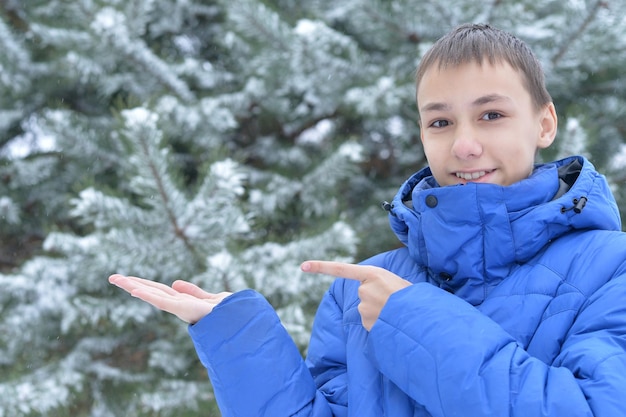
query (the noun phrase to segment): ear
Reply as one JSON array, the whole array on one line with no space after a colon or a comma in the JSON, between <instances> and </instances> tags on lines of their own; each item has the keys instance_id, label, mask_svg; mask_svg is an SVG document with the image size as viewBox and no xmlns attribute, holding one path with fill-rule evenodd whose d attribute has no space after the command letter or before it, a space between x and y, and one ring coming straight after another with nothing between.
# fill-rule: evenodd
<instances>
[{"instance_id":1,"label":"ear","mask_svg":"<svg viewBox=\"0 0 626 417\"><path fill-rule=\"evenodd\" d=\"M553 142L556 136L558 125L558 119L554 103L551 102L543 107L539 114L540 118L540 132L537 144L537 148L543 149L549 147Z\"/></svg>"}]
</instances>

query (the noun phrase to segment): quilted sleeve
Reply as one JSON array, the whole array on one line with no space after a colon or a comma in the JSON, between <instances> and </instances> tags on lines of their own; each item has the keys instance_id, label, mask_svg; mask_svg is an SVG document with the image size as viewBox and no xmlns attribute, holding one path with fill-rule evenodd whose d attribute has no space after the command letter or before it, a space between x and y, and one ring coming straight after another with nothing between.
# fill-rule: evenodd
<instances>
[{"instance_id":1,"label":"quilted sleeve","mask_svg":"<svg viewBox=\"0 0 626 417\"><path fill-rule=\"evenodd\" d=\"M223 417L239 416L331 416L330 409L323 396L317 393L314 381L300 353L270 304L259 294L251 290L246 290L228 297L199 322L189 327L190 334L201 362L207 369Z\"/></svg>"},{"instance_id":2,"label":"quilted sleeve","mask_svg":"<svg viewBox=\"0 0 626 417\"><path fill-rule=\"evenodd\" d=\"M321 302L315 319L306 362L315 381L321 395L325 398L333 412L334 416L347 416L348 393L346 367L346 343L343 332L343 315L342 310L336 301L332 290L327 292ZM333 289L342 282L337 281L333 285Z\"/></svg>"},{"instance_id":3,"label":"quilted sleeve","mask_svg":"<svg viewBox=\"0 0 626 417\"><path fill-rule=\"evenodd\" d=\"M626 278L620 277L611 281L597 292L576 320L563 346L559 361L549 365L531 356L506 332L494 321L466 302L431 285L419 283L393 294L370 333L368 344L372 360L383 373L406 393L436 417L466 415L474 416L584 416L607 417L626 414L626 361Z\"/></svg>"}]
</instances>

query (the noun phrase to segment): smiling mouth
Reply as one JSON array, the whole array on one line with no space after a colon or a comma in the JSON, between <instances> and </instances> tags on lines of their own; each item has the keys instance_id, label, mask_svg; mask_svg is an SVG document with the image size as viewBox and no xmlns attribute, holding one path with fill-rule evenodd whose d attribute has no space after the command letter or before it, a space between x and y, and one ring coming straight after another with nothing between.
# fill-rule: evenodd
<instances>
[{"instance_id":1,"label":"smiling mouth","mask_svg":"<svg viewBox=\"0 0 626 417\"><path fill-rule=\"evenodd\" d=\"M455 174L458 178L466 180L475 180L480 178L494 171L492 170L488 170L486 171L465 172L456 172Z\"/></svg>"}]
</instances>

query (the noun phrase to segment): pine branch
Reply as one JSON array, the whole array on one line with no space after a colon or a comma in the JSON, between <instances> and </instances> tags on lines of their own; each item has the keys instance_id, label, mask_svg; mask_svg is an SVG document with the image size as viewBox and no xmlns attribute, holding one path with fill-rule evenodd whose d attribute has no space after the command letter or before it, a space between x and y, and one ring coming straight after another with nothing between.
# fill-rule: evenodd
<instances>
[{"instance_id":1,"label":"pine branch","mask_svg":"<svg viewBox=\"0 0 626 417\"><path fill-rule=\"evenodd\" d=\"M487 11L486 9L485 17L483 18L477 19L481 22L486 23L490 23L493 19L493 17L494 13L498 7L502 4L502 0L492 0L492 3L490 7L486 7Z\"/></svg>"},{"instance_id":2,"label":"pine branch","mask_svg":"<svg viewBox=\"0 0 626 417\"><path fill-rule=\"evenodd\" d=\"M282 134L289 142L293 142L305 131L317 125L320 121L330 119L334 119L338 115L338 111L336 110L332 112L333 113L318 116L307 121L301 125L296 129L290 132L283 126L283 130Z\"/></svg>"},{"instance_id":3,"label":"pine branch","mask_svg":"<svg viewBox=\"0 0 626 417\"><path fill-rule=\"evenodd\" d=\"M29 30L29 24L20 14L15 8L12 8L9 0L0 0L0 9L2 12L2 14L6 16L8 21L11 25L13 27L25 33Z\"/></svg>"},{"instance_id":4,"label":"pine branch","mask_svg":"<svg viewBox=\"0 0 626 417\"><path fill-rule=\"evenodd\" d=\"M277 50L287 51L291 49L291 46L285 37L289 29L276 13L260 2L238 2L229 3L231 17L240 27L243 32L255 32L253 35L256 41L260 41L272 45Z\"/></svg>"},{"instance_id":5,"label":"pine branch","mask_svg":"<svg viewBox=\"0 0 626 417\"><path fill-rule=\"evenodd\" d=\"M143 135L139 135L140 146L146 160L149 169L156 186L158 194L163 203L164 210L174 231L174 235L183 242L183 245L189 250L200 269L204 269L206 266L202 256L198 252L197 248L192 244L185 232L184 228L180 226L176 215L171 206L171 200L166 190L165 181L161 174L156 162L153 158L148 138Z\"/></svg>"},{"instance_id":6,"label":"pine branch","mask_svg":"<svg viewBox=\"0 0 626 417\"><path fill-rule=\"evenodd\" d=\"M190 102L196 98L185 82L178 78L178 76L172 72L169 65L151 51L147 44L141 39L133 38L127 26L129 22L124 15L117 11L111 8L104 8L95 17L92 27L98 36L108 42L110 46L121 53L124 57L140 66L142 70L152 75L161 84L165 86L184 101Z\"/></svg>"},{"instance_id":7,"label":"pine branch","mask_svg":"<svg viewBox=\"0 0 626 417\"><path fill-rule=\"evenodd\" d=\"M581 23L577 29L572 32L556 53L551 59L552 66L556 66L570 48L575 42L583 33L596 17L598 13L601 8L609 8L608 3L603 0L598 0L591 9L584 20Z\"/></svg>"},{"instance_id":8,"label":"pine branch","mask_svg":"<svg viewBox=\"0 0 626 417\"><path fill-rule=\"evenodd\" d=\"M397 34L401 37L412 43L416 44L420 43L422 39L420 35L414 31L408 31L398 23L398 20L393 18L384 16L376 10L374 10L370 5L364 8L367 15L374 21L380 22L389 29L389 31Z\"/></svg>"},{"instance_id":9,"label":"pine branch","mask_svg":"<svg viewBox=\"0 0 626 417\"><path fill-rule=\"evenodd\" d=\"M449 12L450 8L450 4L448 3L442 2L438 0L427 0L427 3L431 4L435 8L439 15L443 17L438 23L438 27L453 26L455 23L455 19L453 18L453 14ZM441 29L437 29L438 36L440 36ZM446 24L443 24L442 20L445 20Z\"/></svg>"}]
</instances>

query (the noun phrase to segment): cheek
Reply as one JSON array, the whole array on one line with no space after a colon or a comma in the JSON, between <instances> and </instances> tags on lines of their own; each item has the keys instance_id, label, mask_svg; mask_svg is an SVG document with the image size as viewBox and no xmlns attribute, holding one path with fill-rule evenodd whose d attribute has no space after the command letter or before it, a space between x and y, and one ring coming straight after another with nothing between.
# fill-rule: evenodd
<instances>
[{"instance_id":1,"label":"cheek","mask_svg":"<svg viewBox=\"0 0 626 417\"><path fill-rule=\"evenodd\" d=\"M530 175L532 172L534 166L536 151L536 147L529 145L525 146L521 146L514 146L507 150L502 149L505 153L505 166L510 167L510 173L515 177L514 181L520 180Z\"/></svg>"},{"instance_id":2,"label":"cheek","mask_svg":"<svg viewBox=\"0 0 626 417\"><path fill-rule=\"evenodd\" d=\"M438 138L434 139L430 138L431 139L422 140L422 145L425 155L430 158L434 158L441 157L446 151L446 141L442 138Z\"/></svg>"},{"instance_id":3,"label":"cheek","mask_svg":"<svg viewBox=\"0 0 626 417\"><path fill-rule=\"evenodd\" d=\"M538 139L537 132L532 129L526 128L519 126L517 130L519 134L508 137L508 140L501 142L501 147L500 149L501 155L508 155L507 159L519 162L516 164L524 164L530 159L534 160L537 149L537 143Z\"/></svg>"},{"instance_id":4,"label":"cheek","mask_svg":"<svg viewBox=\"0 0 626 417\"><path fill-rule=\"evenodd\" d=\"M433 174L435 174L442 165L445 158L444 153L440 146L434 146L431 144L429 145L424 145L423 148L425 156Z\"/></svg>"}]
</instances>

